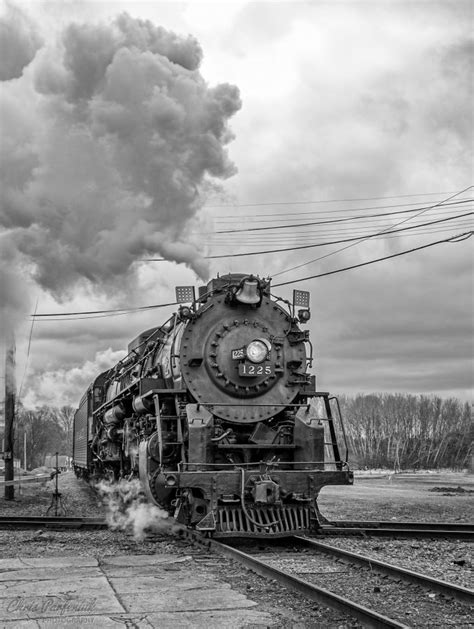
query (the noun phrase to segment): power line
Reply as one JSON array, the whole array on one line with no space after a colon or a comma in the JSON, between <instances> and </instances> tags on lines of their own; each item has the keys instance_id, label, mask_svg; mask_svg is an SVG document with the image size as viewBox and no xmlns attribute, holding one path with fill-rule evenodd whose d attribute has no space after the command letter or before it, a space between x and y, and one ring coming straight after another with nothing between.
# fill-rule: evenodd
<instances>
[{"instance_id":1,"label":"power line","mask_svg":"<svg viewBox=\"0 0 474 629\"><path fill-rule=\"evenodd\" d=\"M473 215L474 211L464 214L428 222L396 230L391 228L383 231L378 232L361 237L357 236L355 237L342 239L334 241L319 243L276 249L262 250L258 251L229 254L222 254L209 256L205 256L205 259L218 259L249 256L270 254L314 248L318 247L357 241L356 244L365 240L379 236L385 233L391 234L415 229L465 217ZM281 274L299 267L293 267L292 269L288 269L277 274L274 277ZM149 259L146 261L162 261L162 259Z\"/></svg>"},{"instance_id":2,"label":"power line","mask_svg":"<svg viewBox=\"0 0 474 629\"><path fill-rule=\"evenodd\" d=\"M273 288L294 284L309 280L327 276L370 265L379 262L404 255L408 254L440 244L449 242L454 243L461 242L471 237L474 233L474 231L464 233L450 237L452 238L445 239L407 250L394 254L343 268L323 273L276 284L273 285Z\"/></svg>"},{"instance_id":3,"label":"power line","mask_svg":"<svg viewBox=\"0 0 474 629\"><path fill-rule=\"evenodd\" d=\"M273 287L279 287L317 278L335 274L366 266L428 248L440 244L449 242L456 243L466 240L474 234L474 230L455 235L448 238L430 243L394 254L354 265L319 274L285 282L273 285ZM132 309L127 311L123 310L98 311L83 313L76 313L81 314L98 315L99 317L114 316L118 314L129 314L133 312L162 308L161 307L178 305L177 301L172 303L151 305ZM69 318L63 319L52 319L52 321L73 320L77 320L69 317L74 313L58 313L54 314L46 314L36 315L36 317L55 317L59 316L63 317L67 316ZM78 319L87 318L96 318L94 315L87 317L77 317Z\"/></svg>"},{"instance_id":4,"label":"power line","mask_svg":"<svg viewBox=\"0 0 474 629\"><path fill-rule=\"evenodd\" d=\"M301 228L293 229L288 233L277 232L275 233L247 233L244 237L240 234L228 234L224 236L207 238L203 243L208 246L219 246L226 244L255 244L273 242L281 242L287 244L293 240L299 241L303 237L317 237L353 235L359 233L364 234L368 232L372 233L373 230L390 229L392 224L385 219L378 219L376 220L371 220L366 223L362 222L355 225L346 224L342 225L332 225L320 226L305 229ZM456 220L456 216L464 216L450 213L442 213L428 216L433 220L440 218L445 218L448 220ZM468 209L474 212L474 207Z\"/></svg>"},{"instance_id":5,"label":"power line","mask_svg":"<svg viewBox=\"0 0 474 629\"><path fill-rule=\"evenodd\" d=\"M277 212L257 213L253 212L249 215L240 214L231 216L227 215L220 215L213 217L214 223L219 224L226 225L237 220L250 219L254 222L262 223L269 222L266 218L278 222L286 219L284 217L307 216L312 216L316 217L328 215L332 216L336 214L342 214L350 212L363 212L377 210L381 210L419 206L421 201L407 203L384 205L361 206L356 208L350 207L331 208L317 209L309 211L294 211L292 208L284 212ZM470 201L470 199L462 199L452 204L459 203L463 201Z\"/></svg>"},{"instance_id":6,"label":"power line","mask_svg":"<svg viewBox=\"0 0 474 629\"><path fill-rule=\"evenodd\" d=\"M432 205L422 208L414 208L410 210L399 210L396 212L388 212L373 214L364 214L356 216L347 216L343 218L336 218L326 221L313 221L306 223L291 223L288 225L274 225L262 227L246 227L242 229L227 229L214 232L217 234L231 234L247 232L266 231L280 229L293 229L297 227L309 227L313 225L331 225L335 223L346 223L349 221L366 220L369 218L379 218L383 216L393 216L396 214L404 214L433 209ZM442 207L453 205L459 205L465 203L471 203L474 199L464 199L461 201L456 201L452 203L445 203Z\"/></svg>"},{"instance_id":7,"label":"power line","mask_svg":"<svg viewBox=\"0 0 474 629\"><path fill-rule=\"evenodd\" d=\"M472 185L452 195L446 199L438 202L431 207L420 211L413 217L406 218L390 227L376 234L377 236L386 233L387 231L394 232L393 228L405 223L410 220L419 216L427 211L443 204L473 188ZM372 236L368 235L353 243L308 262L307 264L311 264L322 259L332 256L365 241ZM300 266L304 266L300 264L282 271L274 275L274 277L302 267Z\"/></svg>"},{"instance_id":8,"label":"power line","mask_svg":"<svg viewBox=\"0 0 474 629\"><path fill-rule=\"evenodd\" d=\"M388 199L407 198L421 196L433 196L443 194L450 194L452 191L446 192L439 192L407 194L403 195L385 196L362 198L334 199L324 200L291 201L265 202L240 204L234 203L225 203L212 205L206 204L205 208L212 208L229 207L233 208L242 207L255 207L268 206L291 205L303 205L329 203L343 202L367 201Z\"/></svg>"},{"instance_id":9,"label":"power line","mask_svg":"<svg viewBox=\"0 0 474 629\"><path fill-rule=\"evenodd\" d=\"M92 315L98 315L109 316L114 315L118 316L146 310L172 306L177 304L179 302L171 302L171 303L155 305L124 309L114 309L106 310L88 311L64 313L45 313L30 315L36 320L43 318L58 317L72 317L77 316L81 318L89 318L81 315L91 315L90 318L101 318Z\"/></svg>"},{"instance_id":10,"label":"power line","mask_svg":"<svg viewBox=\"0 0 474 629\"><path fill-rule=\"evenodd\" d=\"M344 234L339 231L334 231L322 233L315 231L316 232L297 233L290 237L280 237L260 239L253 242L247 242L246 244L251 247L262 247L262 243L269 244L287 244L298 243L302 244L319 243L323 246L327 244L334 244L335 241L330 242L328 240ZM452 226L440 226L418 231L413 234L396 234L390 231L378 236L371 237L371 240L390 238L398 238L412 236L416 236L439 232L451 232L455 228L471 227L473 219L457 220ZM224 247L228 248L240 243L232 240L219 242L211 242L203 243L207 246L215 248L218 247ZM350 230L357 240L367 234L367 230ZM415 229L419 226L413 226L408 229ZM341 242L341 240L335 242Z\"/></svg>"}]
</instances>

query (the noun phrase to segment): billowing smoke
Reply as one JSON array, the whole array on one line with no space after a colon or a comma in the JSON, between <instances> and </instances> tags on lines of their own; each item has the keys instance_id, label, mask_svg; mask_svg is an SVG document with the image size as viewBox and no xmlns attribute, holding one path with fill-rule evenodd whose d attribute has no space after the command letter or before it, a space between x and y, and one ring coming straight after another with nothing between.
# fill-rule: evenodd
<instances>
[{"instance_id":1,"label":"billowing smoke","mask_svg":"<svg viewBox=\"0 0 474 629\"><path fill-rule=\"evenodd\" d=\"M127 481L123 479L113 484L102 480L96 486L102 501L106 508L106 520L109 527L113 530L121 530L134 535L134 539L140 542L145 540L148 534L165 533L169 534L175 532L179 529L175 521L162 509L146 501L140 481L136 480Z\"/></svg>"},{"instance_id":2,"label":"billowing smoke","mask_svg":"<svg viewBox=\"0 0 474 629\"><path fill-rule=\"evenodd\" d=\"M5 81L20 77L24 68L31 62L43 42L34 25L20 9L7 2L5 15L0 17L0 80Z\"/></svg>"},{"instance_id":3,"label":"billowing smoke","mask_svg":"<svg viewBox=\"0 0 474 629\"><path fill-rule=\"evenodd\" d=\"M181 37L154 24L122 14L109 24L69 24L53 42L51 38L40 48L41 37L20 10L9 6L1 27L10 26L0 57L0 76L3 80L0 118L2 126L0 226L14 248L34 268L34 276L41 286L58 297L83 280L102 285L130 275L133 262L149 255L159 255L171 261L183 262L204 278L208 269L190 231L203 201L200 191L211 182L229 177L236 171L224 148L233 138L227 123L241 105L238 88L224 83L210 88L199 72L202 50L193 36Z\"/></svg>"}]
</instances>

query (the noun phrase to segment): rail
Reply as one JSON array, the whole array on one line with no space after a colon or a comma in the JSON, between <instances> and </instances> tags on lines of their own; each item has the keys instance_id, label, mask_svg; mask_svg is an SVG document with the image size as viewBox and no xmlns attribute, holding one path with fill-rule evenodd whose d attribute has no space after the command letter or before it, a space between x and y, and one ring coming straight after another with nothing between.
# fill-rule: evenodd
<instances>
[{"instance_id":1,"label":"rail","mask_svg":"<svg viewBox=\"0 0 474 629\"><path fill-rule=\"evenodd\" d=\"M210 548L237 561L249 569L266 578L275 580L281 585L301 594L314 601L350 615L361 621L367 627L378 629L384 628L407 629L406 625L359 604L283 571L273 567L255 557L220 542L212 540L207 540Z\"/></svg>"},{"instance_id":2,"label":"rail","mask_svg":"<svg viewBox=\"0 0 474 629\"><path fill-rule=\"evenodd\" d=\"M44 474L32 477L33 476L19 476L12 480L7 481L3 480L0 480L0 487L11 486L17 485L34 483L43 482L51 480L51 475L50 473Z\"/></svg>"},{"instance_id":3,"label":"rail","mask_svg":"<svg viewBox=\"0 0 474 629\"><path fill-rule=\"evenodd\" d=\"M293 539L303 546L332 556L363 567L382 574L409 582L433 590L461 601L470 604L474 604L474 591L463 587L459 586L391 564L387 562L374 559L351 551L347 551L315 540L299 536L295 536Z\"/></svg>"},{"instance_id":4,"label":"rail","mask_svg":"<svg viewBox=\"0 0 474 629\"><path fill-rule=\"evenodd\" d=\"M441 538L449 538L460 539L468 541L474 541L474 523L412 522L368 521L330 521L322 525L319 530L321 535L330 536L339 536L357 535L387 537Z\"/></svg>"},{"instance_id":5,"label":"rail","mask_svg":"<svg viewBox=\"0 0 474 629\"><path fill-rule=\"evenodd\" d=\"M80 529L84 530L91 529L103 529L107 528L107 523L102 519L74 517L44 516L0 516L0 529L24 529L47 528L58 530L65 529Z\"/></svg>"}]
</instances>

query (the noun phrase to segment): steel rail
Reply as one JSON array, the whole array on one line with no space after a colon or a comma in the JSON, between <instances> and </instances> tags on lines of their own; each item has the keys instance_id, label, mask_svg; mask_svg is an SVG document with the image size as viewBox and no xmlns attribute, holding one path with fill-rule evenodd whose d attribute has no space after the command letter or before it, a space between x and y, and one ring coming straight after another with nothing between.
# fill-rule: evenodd
<instances>
[{"instance_id":1,"label":"steel rail","mask_svg":"<svg viewBox=\"0 0 474 629\"><path fill-rule=\"evenodd\" d=\"M9 529L13 528L18 529L50 528L59 529L100 529L107 528L107 524L103 519L93 518L70 517L50 516L0 516L0 529Z\"/></svg>"},{"instance_id":2,"label":"steel rail","mask_svg":"<svg viewBox=\"0 0 474 629\"><path fill-rule=\"evenodd\" d=\"M347 562L393 577L436 591L446 596L452 597L464 603L474 604L474 591L464 587L453 584L394 565L387 562L371 558L351 551L347 551L324 543L300 536L295 536L291 539L297 540L301 544L314 550L333 556L340 558Z\"/></svg>"},{"instance_id":3,"label":"steel rail","mask_svg":"<svg viewBox=\"0 0 474 629\"><path fill-rule=\"evenodd\" d=\"M274 579L280 584L314 601L350 615L361 621L365 627L376 629L388 628L399 629L407 629L408 626L398 621L385 616L375 611L306 581L269 565L253 556L220 542L208 539L200 541L207 542L210 548L237 561L245 567L268 579Z\"/></svg>"},{"instance_id":4,"label":"steel rail","mask_svg":"<svg viewBox=\"0 0 474 629\"><path fill-rule=\"evenodd\" d=\"M375 521L369 520L365 521L337 520L332 520L325 523L329 526L355 528L387 528L391 529L396 528L420 529L441 530L445 531L450 530L474 532L474 522L465 523L443 522L420 522L416 521L412 522L408 521Z\"/></svg>"},{"instance_id":5,"label":"steel rail","mask_svg":"<svg viewBox=\"0 0 474 629\"><path fill-rule=\"evenodd\" d=\"M404 526L396 525L390 528L387 527L355 526L356 527L325 525L320 526L319 534L326 536L362 536L392 537L425 538L446 538L463 540L468 541L474 541L474 531L467 529L444 529L434 526L432 529L430 524L427 524L425 528L412 527L408 524Z\"/></svg>"}]
</instances>

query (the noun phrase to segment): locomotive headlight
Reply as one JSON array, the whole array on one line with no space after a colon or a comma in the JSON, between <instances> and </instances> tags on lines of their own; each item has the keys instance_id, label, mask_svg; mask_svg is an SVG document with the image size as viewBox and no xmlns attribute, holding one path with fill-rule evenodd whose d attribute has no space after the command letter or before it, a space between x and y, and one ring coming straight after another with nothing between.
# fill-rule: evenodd
<instances>
[{"instance_id":1,"label":"locomotive headlight","mask_svg":"<svg viewBox=\"0 0 474 629\"><path fill-rule=\"evenodd\" d=\"M254 363L261 363L266 359L271 348L270 342L265 339L256 339L250 343L246 348L246 355L249 360Z\"/></svg>"},{"instance_id":2,"label":"locomotive headlight","mask_svg":"<svg viewBox=\"0 0 474 629\"><path fill-rule=\"evenodd\" d=\"M167 476L166 474L165 481L167 486L176 486L177 484L177 480L176 476L172 474L168 474Z\"/></svg>"}]
</instances>

